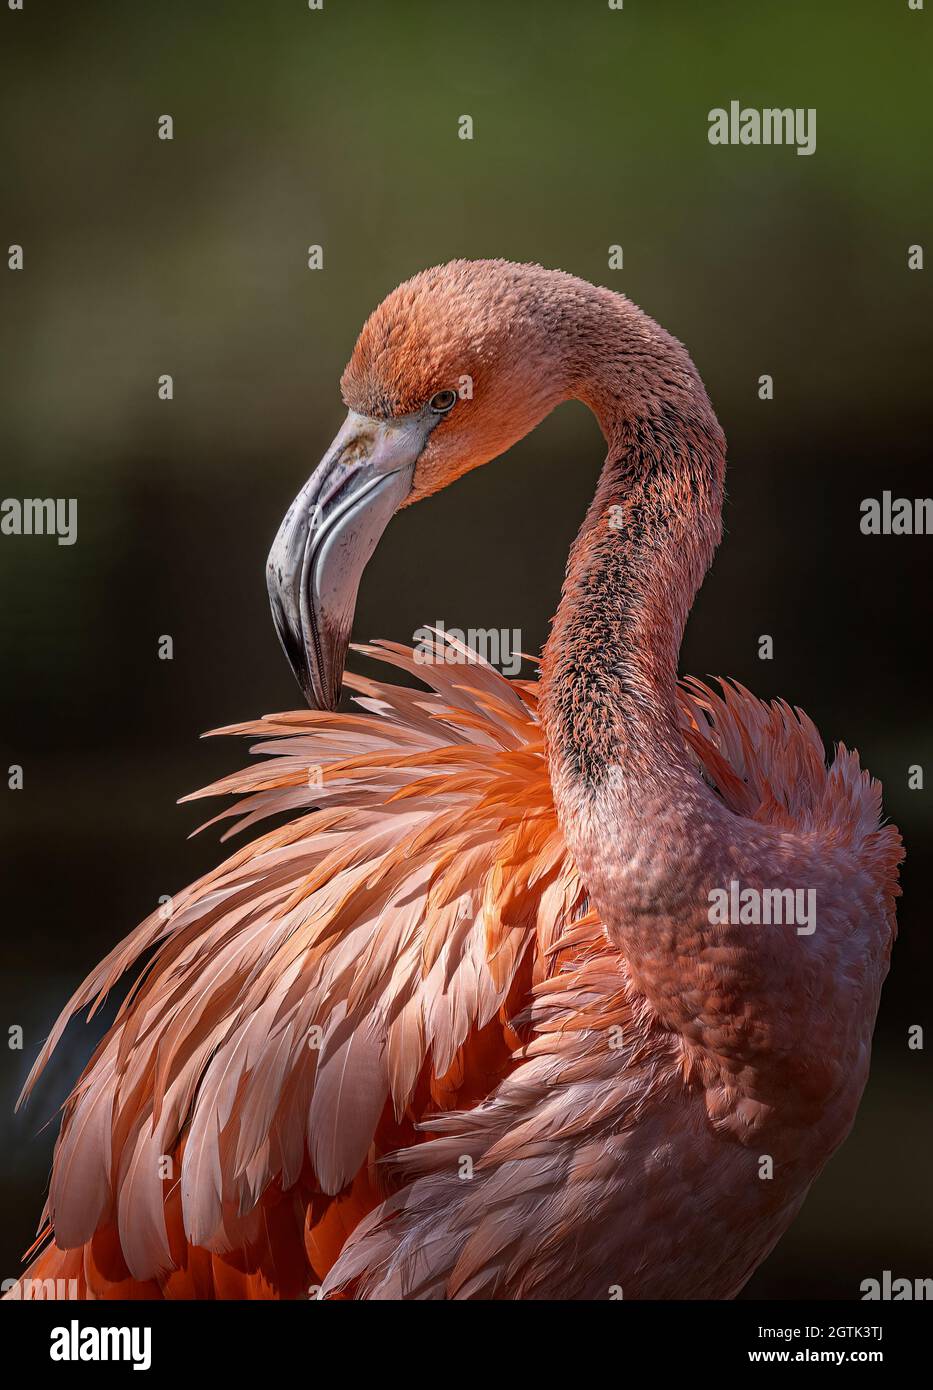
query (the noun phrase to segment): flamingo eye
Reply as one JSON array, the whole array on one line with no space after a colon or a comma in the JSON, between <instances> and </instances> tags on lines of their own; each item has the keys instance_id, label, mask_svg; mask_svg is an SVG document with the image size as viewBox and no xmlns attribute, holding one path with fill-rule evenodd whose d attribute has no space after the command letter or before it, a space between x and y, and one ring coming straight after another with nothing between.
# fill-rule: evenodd
<instances>
[{"instance_id":1,"label":"flamingo eye","mask_svg":"<svg viewBox=\"0 0 933 1390\"><path fill-rule=\"evenodd\" d=\"M438 392L430 399L429 406L432 411L440 414L444 414L450 411L456 402L457 398L456 392L450 389L446 389Z\"/></svg>"}]
</instances>

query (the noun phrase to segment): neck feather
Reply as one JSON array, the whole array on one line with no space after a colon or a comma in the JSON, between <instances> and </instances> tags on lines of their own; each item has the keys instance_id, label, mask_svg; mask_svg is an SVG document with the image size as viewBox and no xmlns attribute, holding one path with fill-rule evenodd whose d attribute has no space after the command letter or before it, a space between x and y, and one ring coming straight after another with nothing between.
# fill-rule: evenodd
<instances>
[{"instance_id":1,"label":"neck feather","mask_svg":"<svg viewBox=\"0 0 933 1390\"><path fill-rule=\"evenodd\" d=\"M661 783L675 795L684 778L694 779L676 717L677 660L688 612L720 538L725 442L704 388L685 349L627 301L606 291L594 291L584 314L575 314L573 339L567 347L574 393L595 412L610 449L593 500L571 552L562 597L545 653L543 669L545 723L556 793L572 800L595 794L611 780L634 796Z\"/></svg>"}]
</instances>

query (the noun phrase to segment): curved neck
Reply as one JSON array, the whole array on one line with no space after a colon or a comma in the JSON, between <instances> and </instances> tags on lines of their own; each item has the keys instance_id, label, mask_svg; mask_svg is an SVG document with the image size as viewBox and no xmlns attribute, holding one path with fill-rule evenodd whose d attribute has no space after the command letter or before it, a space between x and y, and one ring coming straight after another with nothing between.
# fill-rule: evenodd
<instances>
[{"instance_id":1,"label":"curved neck","mask_svg":"<svg viewBox=\"0 0 933 1390\"><path fill-rule=\"evenodd\" d=\"M542 660L542 715L557 817L592 902L626 961L630 979L664 1024L701 1045L686 985L696 980L703 925L697 926L697 911L707 897L703 879L713 874L724 843L721 804L690 761L676 715L677 661L686 618L720 537L725 442L702 384L684 348L627 302L605 292L594 296L585 338L575 335L575 394L595 411L610 448L596 491L570 555L562 596Z\"/></svg>"},{"instance_id":2,"label":"curved neck","mask_svg":"<svg viewBox=\"0 0 933 1390\"><path fill-rule=\"evenodd\" d=\"M544 718L558 813L613 789L621 809L650 790L681 796L684 780L697 784L676 719L677 663L685 622L720 537L725 441L702 384L685 349L631 303L607 291L594 291L568 350L574 394L594 411L610 448L595 495L570 554L561 601L544 654L542 673Z\"/></svg>"}]
</instances>

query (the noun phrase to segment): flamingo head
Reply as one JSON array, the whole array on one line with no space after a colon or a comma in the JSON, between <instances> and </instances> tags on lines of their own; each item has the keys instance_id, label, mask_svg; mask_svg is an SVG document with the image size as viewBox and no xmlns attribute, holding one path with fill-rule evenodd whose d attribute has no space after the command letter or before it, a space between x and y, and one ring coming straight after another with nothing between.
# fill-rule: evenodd
<instances>
[{"instance_id":1,"label":"flamingo head","mask_svg":"<svg viewBox=\"0 0 933 1390\"><path fill-rule=\"evenodd\" d=\"M498 456L533 428L568 392L568 380L554 347L555 319L548 311L553 272L501 261L458 261L423 272L394 290L366 321L340 383L348 415L323 458L290 507L269 553L267 581L274 620L282 645L311 707L336 709L361 574L394 511L439 490L468 471Z\"/></svg>"}]
</instances>

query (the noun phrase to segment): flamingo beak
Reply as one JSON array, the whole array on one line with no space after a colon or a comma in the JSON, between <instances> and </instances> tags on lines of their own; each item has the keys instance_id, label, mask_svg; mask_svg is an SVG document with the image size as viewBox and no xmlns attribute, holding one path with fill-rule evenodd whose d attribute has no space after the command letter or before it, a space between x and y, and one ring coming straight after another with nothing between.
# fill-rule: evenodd
<instances>
[{"instance_id":1,"label":"flamingo beak","mask_svg":"<svg viewBox=\"0 0 933 1390\"><path fill-rule=\"evenodd\" d=\"M311 708L334 710L338 704L360 578L387 523L411 489L415 465L436 418L424 412L388 420L376 420L351 411L326 454L289 508L272 546L267 563L267 584L274 621L281 644Z\"/></svg>"}]
</instances>

